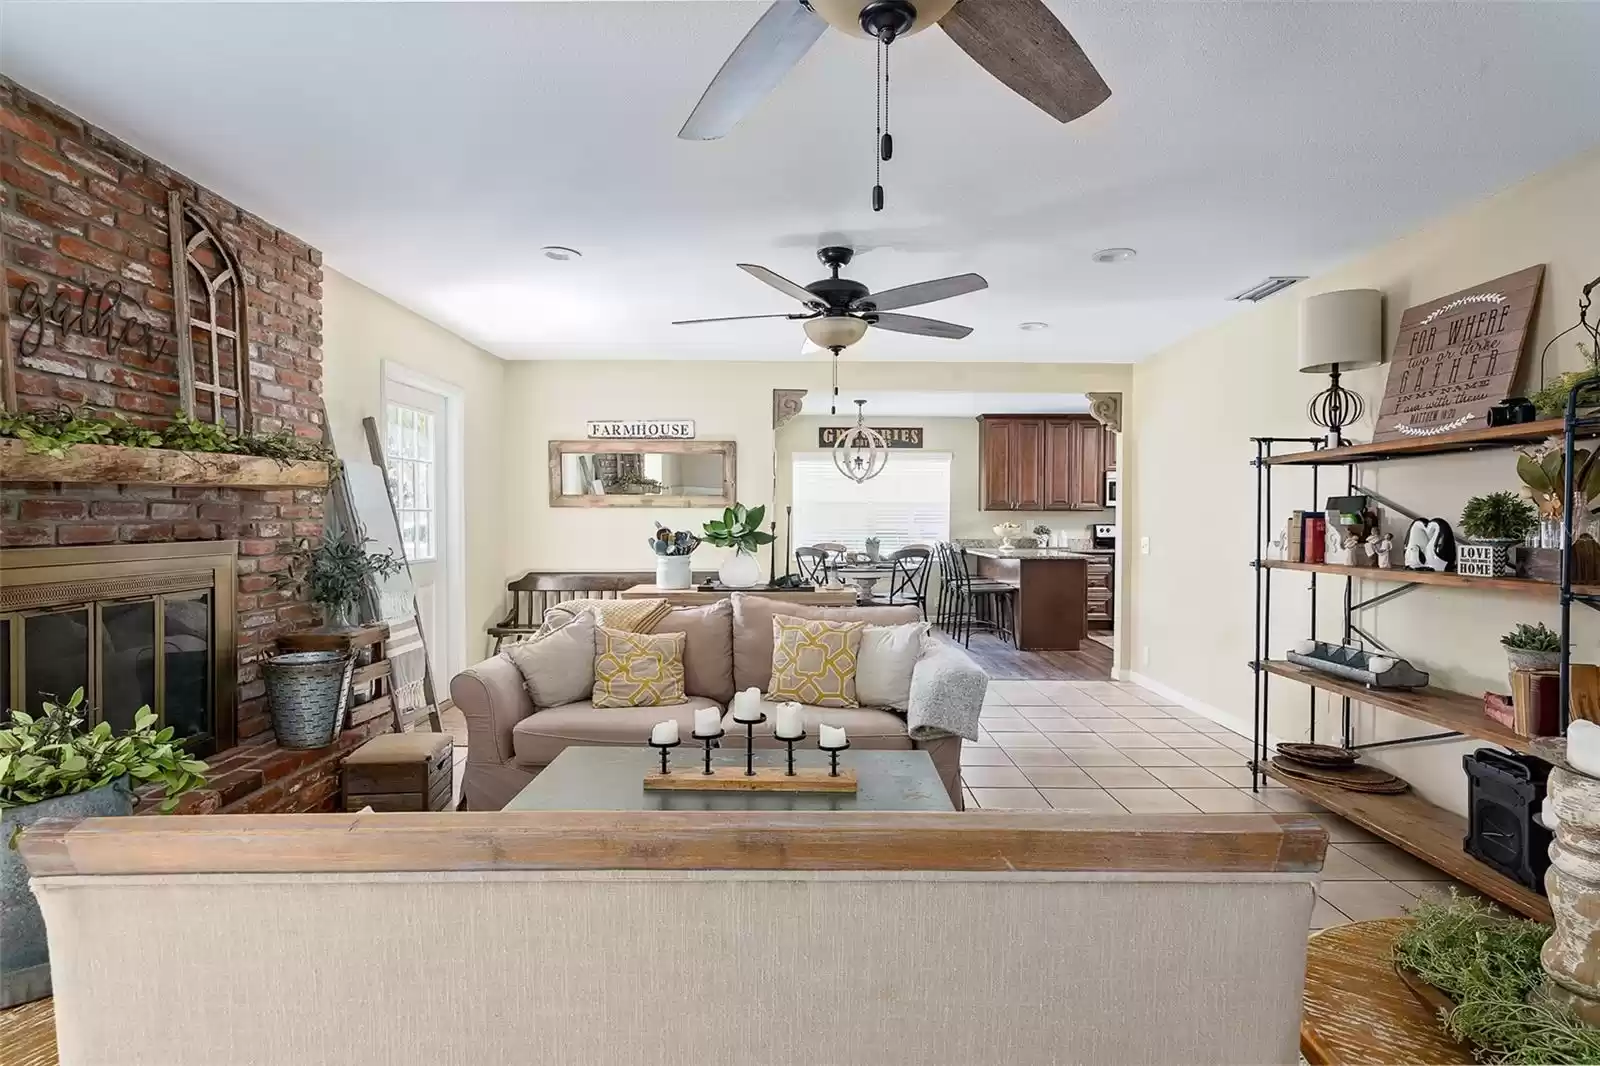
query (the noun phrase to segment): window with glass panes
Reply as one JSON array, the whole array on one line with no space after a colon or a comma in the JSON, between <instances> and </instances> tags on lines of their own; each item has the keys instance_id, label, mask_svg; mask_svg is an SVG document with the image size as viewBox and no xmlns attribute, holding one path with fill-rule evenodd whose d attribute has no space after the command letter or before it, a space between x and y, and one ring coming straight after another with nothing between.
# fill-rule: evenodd
<instances>
[{"instance_id":1,"label":"window with glass panes","mask_svg":"<svg viewBox=\"0 0 1600 1066\"><path fill-rule=\"evenodd\" d=\"M436 420L434 414L399 404L389 404L387 421L387 452L391 484L404 554L412 562L432 560L436 554Z\"/></svg>"},{"instance_id":2,"label":"window with glass panes","mask_svg":"<svg viewBox=\"0 0 1600 1066\"><path fill-rule=\"evenodd\" d=\"M892 451L881 474L862 484L845 477L835 468L832 453L796 453L792 461L793 542L796 546L830 542L845 544L850 550L862 550L868 537L878 538L883 555L913 544L929 545L950 539L951 461L950 453Z\"/></svg>"}]
</instances>

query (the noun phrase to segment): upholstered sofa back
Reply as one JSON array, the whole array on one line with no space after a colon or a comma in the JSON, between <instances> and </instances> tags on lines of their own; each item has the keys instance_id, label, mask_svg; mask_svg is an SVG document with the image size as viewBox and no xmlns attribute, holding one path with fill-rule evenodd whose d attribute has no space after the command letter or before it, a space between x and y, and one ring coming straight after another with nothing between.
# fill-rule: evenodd
<instances>
[{"instance_id":1,"label":"upholstered sofa back","mask_svg":"<svg viewBox=\"0 0 1600 1066\"><path fill-rule=\"evenodd\" d=\"M863 1061L877 1066L1295 1062L1308 919L1326 837L1308 817L1079 818L1052 814L680 814L659 812L226 817L98 820L31 831L21 845L49 928L61 1066L280 1066L522 1063L531 1066L797 1066Z\"/></svg>"},{"instance_id":2,"label":"upholstered sofa back","mask_svg":"<svg viewBox=\"0 0 1600 1066\"><path fill-rule=\"evenodd\" d=\"M734 687L739 691L752 687L765 691L771 680L773 652L773 617L779 615L810 619L829 619L843 621L862 621L877 625L896 625L920 621L922 612L915 606L839 607L801 604L755 594L735 593L732 600L733 652Z\"/></svg>"}]
</instances>

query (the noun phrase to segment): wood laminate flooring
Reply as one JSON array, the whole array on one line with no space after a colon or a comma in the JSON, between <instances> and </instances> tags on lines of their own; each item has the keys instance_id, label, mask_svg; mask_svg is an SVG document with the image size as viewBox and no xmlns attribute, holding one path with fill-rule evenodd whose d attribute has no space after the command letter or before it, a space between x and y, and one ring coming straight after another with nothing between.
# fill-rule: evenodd
<instances>
[{"instance_id":1,"label":"wood laminate flooring","mask_svg":"<svg viewBox=\"0 0 1600 1066\"><path fill-rule=\"evenodd\" d=\"M1023 651L987 633L973 633L967 652L993 679L1109 681L1112 658L1111 649L1093 641L1085 640L1077 651Z\"/></svg>"}]
</instances>

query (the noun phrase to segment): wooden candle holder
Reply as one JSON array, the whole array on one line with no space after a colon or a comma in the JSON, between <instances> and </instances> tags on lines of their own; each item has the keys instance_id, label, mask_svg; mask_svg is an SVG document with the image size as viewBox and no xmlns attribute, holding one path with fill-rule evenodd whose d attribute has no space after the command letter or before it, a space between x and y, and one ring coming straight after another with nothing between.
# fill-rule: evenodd
<instances>
[{"instance_id":1,"label":"wooden candle holder","mask_svg":"<svg viewBox=\"0 0 1600 1066\"><path fill-rule=\"evenodd\" d=\"M721 791L781 791L794 792L855 793L858 789L857 775L851 769L840 770L835 777L825 768L799 768L790 773L782 767L758 767L748 774L745 768L737 766L714 767L711 773L651 773L644 776L643 787L647 790Z\"/></svg>"}]
</instances>

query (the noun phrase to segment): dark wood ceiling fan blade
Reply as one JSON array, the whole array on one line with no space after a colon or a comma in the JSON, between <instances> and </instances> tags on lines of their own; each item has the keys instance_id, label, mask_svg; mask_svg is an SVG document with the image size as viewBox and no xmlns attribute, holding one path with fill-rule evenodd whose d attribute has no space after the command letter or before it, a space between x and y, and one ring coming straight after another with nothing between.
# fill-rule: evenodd
<instances>
[{"instance_id":1,"label":"dark wood ceiling fan blade","mask_svg":"<svg viewBox=\"0 0 1600 1066\"><path fill-rule=\"evenodd\" d=\"M800 314L763 314L758 315L731 316L672 321L671 325L680 325L764 319L782 319L797 320L815 317L814 315Z\"/></svg>"},{"instance_id":2,"label":"dark wood ceiling fan blade","mask_svg":"<svg viewBox=\"0 0 1600 1066\"><path fill-rule=\"evenodd\" d=\"M928 318L900 314L872 312L863 316L869 324L875 327L903 333L947 339L963 339L973 332L972 327Z\"/></svg>"},{"instance_id":3,"label":"dark wood ceiling fan blade","mask_svg":"<svg viewBox=\"0 0 1600 1066\"><path fill-rule=\"evenodd\" d=\"M782 81L827 28L827 23L797 0L776 0L734 49L711 82L678 135L679 139L707 140L720 138L726 134Z\"/></svg>"},{"instance_id":4,"label":"dark wood ceiling fan blade","mask_svg":"<svg viewBox=\"0 0 1600 1066\"><path fill-rule=\"evenodd\" d=\"M1112 93L1079 45L1042 0L962 0L939 23L956 44L996 79L1062 123L1077 119L1102 104Z\"/></svg>"},{"instance_id":5,"label":"dark wood ceiling fan blade","mask_svg":"<svg viewBox=\"0 0 1600 1066\"><path fill-rule=\"evenodd\" d=\"M974 272L960 275L926 281L870 294L851 305L858 309L890 310L929 303L988 288L987 280Z\"/></svg>"},{"instance_id":6,"label":"dark wood ceiling fan blade","mask_svg":"<svg viewBox=\"0 0 1600 1066\"><path fill-rule=\"evenodd\" d=\"M803 287L762 266L753 264L739 263L738 267L777 290L809 305L826 306L826 301Z\"/></svg>"}]
</instances>

